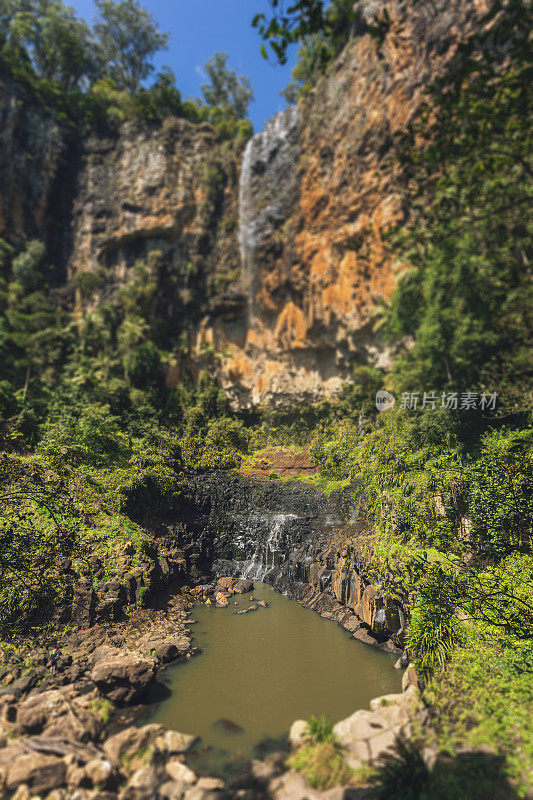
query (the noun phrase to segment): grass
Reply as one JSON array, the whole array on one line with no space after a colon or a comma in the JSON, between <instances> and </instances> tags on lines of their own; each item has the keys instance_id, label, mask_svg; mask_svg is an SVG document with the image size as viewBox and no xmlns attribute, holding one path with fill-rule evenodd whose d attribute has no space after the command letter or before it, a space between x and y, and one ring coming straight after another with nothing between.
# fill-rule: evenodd
<instances>
[{"instance_id":1,"label":"grass","mask_svg":"<svg viewBox=\"0 0 533 800\"><path fill-rule=\"evenodd\" d=\"M332 741L323 741L305 745L290 756L287 762L288 766L304 774L306 779L310 786L319 790L329 789L337 785L342 785L350 783L354 775L354 771L347 765L342 753L338 747Z\"/></svg>"},{"instance_id":2,"label":"grass","mask_svg":"<svg viewBox=\"0 0 533 800\"><path fill-rule=\"evenodd\" d=\"M433 708L438 747L453 756L465 748L477 749L481 746L506 757L506 771L516 783L518 797L523 796L533 783L533 662L528 642L516 642L513 647L499 645L484 637L477 628L467 629L467 641L455 650L451 662L430 681L424 692L425 699Z\"/></svg>"},{"instance_id":3,"label":"grass","mask_svg":"<svg viewBox=\"0 0 533 800\"><path fill-rule=\"evenodd\" d=\"M344 758L342 750L335 740L333 732L333 721L328 717L324 715L319 717L311 716L308 721L308 733L312 741L305 744L290 756L287 762L288 766L303 773L309 785L314 788L321 790L328 789L338 785L364 781L366 776L350 768Z\"/></svg>"},{"instance_id":4,"label":"grass","mask_svg":"<svg viewBox=\"0 0 533 800\"><path fill-rule=\"evenodd\" d=\"M310 716L308 723L308 733L316 743L327 742L334 742L333 731L333 723L331 719L325 715L319 716L321 717Z\"/></svg>"}]
</instances>

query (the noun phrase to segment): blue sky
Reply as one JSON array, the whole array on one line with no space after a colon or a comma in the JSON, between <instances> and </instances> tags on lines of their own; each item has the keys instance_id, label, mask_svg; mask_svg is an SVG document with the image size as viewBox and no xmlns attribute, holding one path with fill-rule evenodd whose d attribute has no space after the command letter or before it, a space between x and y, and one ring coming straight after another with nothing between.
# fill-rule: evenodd
<instances>
[{"instance_id":1,"label":"blue sky","mask_svg":"<svg viewBox=\"0 0 533 800\"><path fill-rule=\"evenodd\" d=\"M250 108L250 114L256 131L261 129L266 119L285 108L285 101L278 93L290 81L290 71L294 61L294 52L288 65L283 66L271 64L263 59L259 51L260 39L256 30L251 27L251 19L255 13L268 10L268 0L145 0L141 0L160 25L161 29L170 33L169 48L156 57L155 68L168 64L175 72L178 86L184 98L200 96L200 84L205 81L202 75L203 65L215 51L229 52L229 64L234 69L250 78L255 93L255 101ZM89 21L93 20L95 8L92 0L67 0L77 11Z\"/></svg>"}]
</instances>

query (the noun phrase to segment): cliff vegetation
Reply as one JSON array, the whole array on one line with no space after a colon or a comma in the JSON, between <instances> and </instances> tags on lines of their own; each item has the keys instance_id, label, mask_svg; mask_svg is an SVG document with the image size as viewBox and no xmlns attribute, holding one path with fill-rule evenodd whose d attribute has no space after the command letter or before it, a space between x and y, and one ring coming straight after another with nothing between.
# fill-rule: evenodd
<instances>
[{"instance_id":1,"label":"cliff vegetation","mask_svg":"<svg viewBox=\"0 0 533 800\"><path fill-rule=\"evenodd\" d=\"M147 513L174 501L190 472L248 467L265 447L306 446L318 472L299 476L326 490L339 485L359 485L353 500L365 503L375 531L364 555L376 582L410 613L405 645L419 676L437 744L452 754L483 745L503 756L519 796L526 796L533 764L533 553L533 430L531 426L531 121L530 6L520 0L493 4L482 24L460 47L391 155L410 218L393 225L381 243L398 267L394 292L372 311L372 325L390 345L393 356L390 370L356 358L349 365L350 379L338 399L281 410L258 406L236 412L213 374L224 355L207 341L193 360L191 339L172 322L184 309L191 314L204 273L193 260L178 280L156 247L128 266L120 280L108 283L105 265L65 277L49 248L38 238L8 237L0 241L0 632L6 641L53 623L54 603L81 576L92 554L106 564L102 580L112 576L127 545L135 564L152 542L145 524ZM208 233L225 209L233 160L251 131L246 116L250 93L221 57L211 63L213 75L202 104L183 102L170 73L162 73L149 88L142 88L154 50L165 42L155 23L131 0L115 4L101 0L99 24L91 31L59 3L35 4L22 16L5 3L0 18L0 60L7 75L60 118L81 110L91 125L102 114L111 126L134 116L155 120L177 115L229 144L215 161L201 160L201 209ZM299 92L332 62L323 52L324 36L337 25L332 16L315 28L306 22L285 40L304 40ZM112 14L141 27L148 40L138 73L118 60L109 39ZM232 283L232 272L209 275L216 287L209 297L222 315L233 299L215 305ZM162 296L174 279L181 293L174 315L162 313ZM283 20L277 29L257 21L283 58ZM377 412L374 396L383 389L397 398L393 409ZM311 35L322 42L308 78L306 63ZM373 29L377 48L388 27L386 16ZM234 238L236 222L227 212L224 233ZM448 784L438 797L467 797ZM96 44L99 62L88 59Z\"/></svg>"}]
</instances>

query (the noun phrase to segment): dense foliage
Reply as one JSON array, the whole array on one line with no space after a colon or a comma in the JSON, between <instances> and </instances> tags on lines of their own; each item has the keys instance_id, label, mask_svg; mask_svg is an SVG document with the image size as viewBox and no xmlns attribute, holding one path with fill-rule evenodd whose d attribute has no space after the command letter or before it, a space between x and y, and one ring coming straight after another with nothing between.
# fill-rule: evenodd
<instances>
[{"instance_id":1,"label":"dense foliage","mask_svg":"<svg viewBox=\"0 0 533 800\"><path fill-rule=\"evenodd\" d=\"M439 744L453 753L460 746L488 745L506 756L507 767L522 791L533 759L531 652L533 629L533 429L531 425L531 220L527 210L531 197L531 69L528 51L531 5L515 1L495 6L479 31L461 49L451 71L434 88L428 104L400 144L406 196L411 208L411 224L391 236L391 247L408 267L379 322L399 351L392 372L382 380L398 399L393 412L363 414L357 399L342 421L320 426L312 447L329 479L363 478L367 506L377 534L367 553L375 580L411 612L406 644L424 685ZM415 756L407 753L380 776L384 795L405 780L412 782ZM412 796L452 796L435 777L425 773L425 787ZM474 407L459 403L468 391L478 400ZM490 407L481 397L496 393L499 399Z\"/></svg>"},{"instance_id":2,"label":"dense foliage","mask_svg":"<svg viewBox=\"0 0 533 800\"><path fill-rule=\"evenodd\" d=\"M393 380L397 391L432 389L461 391L484 390L497 391L507 410L522 408L531 386L526 383L530 362L533 299L531 277L531 148L531 89L532 73L529 36L532 20L531 5L518 0L503 5L497 2L477 33L461 49L455 69L435 85L431 101L403 138L401 149L407 200L413 219L407 231L402 231L395 244L409 268L404 272L390 309L387 328L389 339L407 343L395 366Z\"/></svg>"},{"instance_id":3,"label":"dense foliage","mask_svg":"<svg viewBox=\"0 0 533 800\"><path fill-rule=\"evenodd\" d=\"M405 642L421 679L439 746L452 752L483 743L506 755L506 769L524 789L524 771L532 761L531 696L533 609L533 440L529 367L531 229L528 208L531 192L529 5L519 0L500 4L466 45L401 144L404 187L412 212L411 225L392 236L390 245L408 267L380 321L399 354L389 375L366 364L354 369L354 380L337 403L283 414L265 409L245 419L232 414L223 392L205 371L194 378L185 367L187 345L158 312L160 253L132 268L120 289L95 300L106 271L78 275L75 288L90 309L78 316L52 295L53 270L42 242L0 243L0 500L0 633L6 637L46 616L65 583L64 558L73 580L83 575L88 553L108 554L106 565L111 574L122 544L132 540L138 559L151 538L142 527L145 511L173 499L187 470L237 469L245 457L268 444L309 444L322 470L316 485L348 485L358 478L375 533L366 553L371 577L411 615ZM1 61L16 75L51 93L56 88L94 99L120 120L131 111L155 119L167 110L213 121L232 136L241 130L250 96L247 84L228 69L225 56L212 60L203 104L183 104L169 72L162 73L149 90L137 87L147 70L150 47L163 42L154 28L140 51L142 63L126 68L111 52L115 43L107 41L107 67L85 63L81 44L95 35L59 3L28 4L27 17L12 13L16 4L0 4ZM290 42L302 39L308 65L296 77L302 88L311 83L343 41L334 37L333 13L345 13L346 3L295 2L280 19L281 4L273 0L274 18L255 21L281 61ZM300 765L317 785L328 786L347 775L344 762L321 721L312 726L318 741L300 752ZM416 774L437 797L434 777L414 752L406 751L381 774L383 790ZM468 408L440 399L468 392L498 396L495 404ZM384 387L397 395L395 410L377 413L374 393ZM434 395L432 403L409 408L402 397ZM206 188L217 184L217 165L205 165ZM60 45L46 27L35 32L36 9L55 35L63 31ZM166 383L169 370L181 369L177 386ZM50 63L50 48L60 48L58 62ZM153 25L141 14L135 24Z\"/></svg>"},{"instance_id":4,"label":"dense foliage","mask_svg":"<svg viewBox=\"0 0 533 800\"><path fill-rule=\"evenodd\" d=\"M225 54L215 54L205 67L210 81L203 88L207 103L191 100L183 101L173 71L164 66L150 86L145 85L154 71L153 58L168 43L168 37L138 0L98 0L96 20L91 27L61 0L3 0L0 4L0 71L17 81L21 89L56 112L59 118L92 125L103 122L111 124L132 118L160 120L170 115L184 117L194 122L210 121L223 138L251 135L251 123L243 123L252 95L248 81L227 67Z\"/></svg>"}]
</instances>

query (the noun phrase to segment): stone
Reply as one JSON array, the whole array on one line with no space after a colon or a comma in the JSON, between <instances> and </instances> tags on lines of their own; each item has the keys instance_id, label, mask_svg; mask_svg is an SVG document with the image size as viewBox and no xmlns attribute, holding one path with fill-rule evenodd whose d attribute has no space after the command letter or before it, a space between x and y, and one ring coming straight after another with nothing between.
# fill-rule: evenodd
<instances>
[{"instance_id":1,"label":"stone","mask_svg":"<svg viewBox=\"0 0 533 800\"><path fill-rule=\"evenodd\" d=\"M182 800L184 793L184 789L183 784L172 781L166 781L158 787L158 794L160 798L164 798L164 800Z\"/></svg>"},{"instance_id":2,"label":"stone","mask_svg":"<svg viewBox=\"0 0 533 800\"><path fill-rule=\"evenodd\" d=\"M216 593L215 598L216 605L222 607L228 606L229 602L228 597L220 591Z\"/></svg>"},{"instance_id":3,"label":"stone","mask_svg":"<svg viewBox=\"0 0 533 800\"><path fill-rule=\"evenodd\" d=\"M110 761L96 758L86 763L84 770L87 777L95 786L99 786L103 788L112 788L116 783L116 771Z\"/></svg>"},{"instance_id":4,"label":"stone","mask_svg":"<svg viewBox=\"0 0 533 800\"><path fill-rule=\"evenodd\" d=\"M198 737L172 730L168 730L161 736L156 739L155 744L157 749L172 755L184 754L188 752L198 739Z\"/></svg>"},{"instance_id":5,"label":"stone","mask_svg":"<svg viewBox=\"0 0 533 800\"><path fill-rule=\"evenodd\" d=\"M167 663L177 658L180 654L176 645L171 642L163 641L156 644L154 648L157 659L163 663Z\"/></svg>"},{"instance_id":6,"label":"stone","mask_svg":"<svg viewBox=\"0 0 533 800\"><path fill-rule=\"evenodd\" d=\"M367 740L369 751L369 760L374 763L380 759L386 754L390 754L394 749L397 737L397 731L391 728L389 728L374 736L368 738Z\"/></svg>"},{"instance_id":7,"label":"stone","mask_svg":"<svg viewBox=\"0 0 533 800\"><path fill-rule=\"evenodd\" d=\"M21 734L45 732L48 737L60 736L81 741L87 741L97 739L101 732L103 727L101 720L84 705L83 698L78 697L75 690L70 687L59 689L53 689L37 694L28 696L19 705L17 715L17 729Z\"/></svg>"},{"instance_id":8,"label":"stone","mask_svg":"<svg viewBox=\"0 0 533 800\"><path fill-rule=\"evenodd\" d=\"M46 799L47 800L64 800L64 795L62 791L63 790L54 789L49 793L47 794Z\"/></svg>"},{"instance_id":9,"label":"stone","mask_svg":"<svg viewBox=\"0 0 533 800\"><path fill-rule=\"evenodd\" d=\"M25 751L21 743L16 743L8 745L8 746L0 751L0 769L6 769L20 756L25 754ZM4 777L6 777L7 771Z\"/></svg>"},{"instance_id":10,"label":"stone","mask_svg":"<svg viewBox=\"0 0 533 800\"><path fill-rule=\"evenodd\" d=\"M158 781L158 777L155 770L152 766L145 766L136 770L129 779L127 784L121 791L119 795L120 800L153 800Z\"/></svg>"},{"instance_id":11,"label":"stone","mask_svg":"<svg viewBox=\"0 0 533 800\"><path fill-rule=\"evenodd\" d=\"M369 645L374 646L378 644L377 640L369 631L362 627L354 631L353 635L357 640Z\"/></svg>"},{"instance_id":12,"label":"stone","mask_svg":"<svg viewBox=\"0 0 533 800\"><path fill-rule=\"evenodd\" d=\"M290 769L278 777L273 778L268 785L268 796L281 800L322 800L323 796L319 791L311 788L306 781L301 773Z\"/></svg>"},{"instance_id":13,"label":"stone","mask_svg":"<svg viewBox=\"0 0 533 800\"><path fill-rule=\"evenodd\" d=\"M66 774L66 764L62 759L55 756L35 753L20 756L8 767L6 781L7 790L14 790L21 784L27 784L33 792L38 794L60 786L65 782Z\"/></svg>"},{"instance_id":14,"label":"stone","mask_svg":"<svg viewBox=\"0 0 533 800\"><path fill-rule=\"evenodd\" d=\"M417 673L415 668L413 665L409 665L405 671L402 677L402 688L404 692L410 687L419 688L419 681Z\"/></svg>"},{"instance_id":15,"label":"stone","mask_svg":"<svg viewBox=\"0 0 533 800\"><path fill-rule=\"evenodd\" d=\"M288 740L289 745L293 748L297 748L306 742L309 738L308 722L305 720L297 720L292 723L289 733Z\"/></svg>"},{"instance_id":16,"label":"stone","mask_svg":"<svg viewBox=\"0 0 533 800\"><path fill-rule=\"evenodd\" d=\"M147 751L148 747L153 747L155 742L167 731L163 725L155 724L149 724L139 728L131 726L122 730L110 737L104 742L103 749L105 753L110 759L116 763L120 763L121 760L127 759L139 762L145 760L137 754Z\"/></svg>"},{"instance_id":17,"label":"stone","mask_svg":"<svg viewBox=\"0 0 533 800\"><path fill-rule=\"evenodd\" d=\"M337 723L334 727L333 732L339 744L348 747L355 740L370 738L387 727L385 720L380 720L377 714L361 708L349 717Z\"/></svg>"},{"instance_id":18,"label":"stone","mask_svg":"<svg viewBox=\"0 0 533 800\"><path fill-rule=\"evenodd\" d=\"M231 577L222 577L218 579L217 583L217 587L219 591L226 591L228 590L233 591L237 581L236 577ZM252 587L253 589L253 582Z\"/></svg>"},{"instance_id":19,"label":"stone","mask_svg":"<svg viewBox=\"0 0 533 800\"><path fill-rule=\"evenodd\" d=\"M85 780L87 776L83 767L78 766L74 764L67 767L66 779L66 783L69 789L74 789L79 787Z\"/></svg>"},{"instance_id":20,"label":"stone","mask_svg":"<svg viewBox=\"0 0 533 800\"><path fill-rule=\"evenodd\" d=\"M10 685L10 689L16 697L20 696L28 691L36 685L38 681L43 675L36 670L32 669L24 675L16 680Z\"/></svg>"},{"instance_id":21,"label":"stone","mask_svg":"<svg viewBox=\"0 0 533 800\"><path fill-rule=\"evenodd\" d=\"M268 604L266 601L262 600L258 600L256 605L265 608L269 607L268 606Z\"/></svg>"},{"instance_id":22,"label":"stone","mask_svg":"<svg viewBox=\"0 0 533 800\"><path fill-rule=\"evenodd\" d=\"M30 800L31 794L29 787L25 784L20 784L12 796L11 800Z\"/></svg>"},{"instance_id":23,"label":"stone","mask_svg":"<svg viewBox=\"0 0 533 800\"><path fill-rule=\"evenodd\" d=\"M257 610L258 606L259 605L253 604L248 607L244 609L237 611L237 614L245 614Z\"/></svg>"},{"instance_id":24,"label":"stone","mask_svg":"<svg viewBox=\"0 0 533 800\"><path fill-rule=\"evenodd\" d=\"M253 591L254 585L253 581L248 579L240 579L233 585L233 589L236 593L241 594L247 593Z\"/></svg>"},{"instance_id":25,"label":"stone","mask_svg":"<svg viewBox=\"0 0 533 800\"><path fill-rule=\"evenodd\" d=\"M198 788L210 791L216 791L224 789L224 784L223 780L219 778L209 777L200 777L197 783Z\"/></svg>"},{"instance_id":26,"label":"stone","mask_svg":"<svg viewBox=\"0 0 533 800\"><path fill-rule=\"evenodd\" d=\"M169 776L176 782L188 785L192 785L196 780L196 775L187 765L180 761L172 760L166 764L166 770Z\"/></svg>"},{"instance_id":27,"label":"stone","mask_svg":"<svg viewBox=\"0 0 533 800\"><path fill-rule=\"evenodd\" d=\"M237 734L243 732L243 728L238 724L231 720L226 718L222 718L214 722L212 726L222 730L226 733Z\"/></svg>"},{"instance_id":28,"label":"stone","mask_svg":"<svg viewBox=\"0 0 533 800\"><path fill-rule=\"evenodd\" d=\"M155 678L155 663L153 659L135 655L124 654L110 658L105 658L97 662L91 671L90 678L107 698L118 705L125 705L139 699Z\"/></svg>"},{"instance_id":29,"label":"stone","mask_svg":"<svg viewBox=\"0 0 533 800\"><path fill-rule=\"evenodd\" d=\"M207 789L197 786L193 786L185 792L184 796L184 800L220 800L221 796L219 790L211 790Z\"/></svg>"},{"instance_id":30,"label":"stone","mask_svg":"<svg viewBox=\"0 0 533 800\"><path fill-rule=\"evenodd\" d=\"M361 622L355 614L350 614L350 616L342 622L342 627L351 633L354 633L361 628Z\"/></svg>"},{"instance_id":31,"label":"stone","mask_svg":"<svg viewBox=\"0 0 533 800\"><path fill-rule=\"evenodd\" d=\"M394 667L397 668L406 668L409 664L409 655L406 649L401 655L397 662L395 663Z\"/></svg>"}]
</instances>

